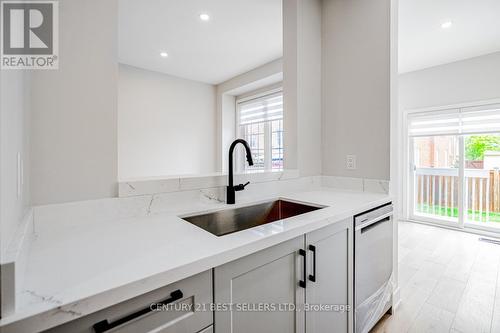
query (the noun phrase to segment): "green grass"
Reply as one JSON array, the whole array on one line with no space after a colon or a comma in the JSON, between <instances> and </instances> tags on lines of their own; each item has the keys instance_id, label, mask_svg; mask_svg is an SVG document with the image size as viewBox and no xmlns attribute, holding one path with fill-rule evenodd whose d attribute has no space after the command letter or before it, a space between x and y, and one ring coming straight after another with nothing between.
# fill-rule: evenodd
<instances>
[{"instance_id":1,"label":"green grass","mask_svg":"<svg viewBox=\"0 0 500 333\"><path fill-rule=\"evenodd\" d=\"M454 218L458 218L458 208L454 208L439 206L435 206L433 207L426 204L421 204L416 206L416 212L424 213L429 214ZM474 211L475 218L472 219L473 210L468 210L467 214L469 220L480 222L486 222L487 214L483 211L481 215L481 220L480 217L479 211ZM500 212L489 212L489 222L496 222L500 223Z\"/></svg>"}]
</instances>

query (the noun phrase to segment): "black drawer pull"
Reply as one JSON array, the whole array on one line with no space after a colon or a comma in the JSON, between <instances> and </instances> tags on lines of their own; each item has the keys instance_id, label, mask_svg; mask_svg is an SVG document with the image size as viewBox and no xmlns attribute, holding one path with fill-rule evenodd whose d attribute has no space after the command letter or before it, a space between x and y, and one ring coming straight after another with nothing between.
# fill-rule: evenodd
<instances>
[{"instance_id":1,"label":"black drawer pull","mask_svg":"<svg viewBox=\"0 0 500 333\"><path fill-rule=\"evenodd\" d=\"M107 319L101 321L93 325L93 330L94 328L95 333L102 333L112 329L123 324L146 314L153 311L151 307L147 307L110 323ZM181 290L176 290L170 293L170 298L164 300L156 303L160 305L165 305L174 302L183 298L183 294Z\"/></svg>"},{"instance_id":2,"label":"black drawer pull","mask_svg":"<svg viewBox=\"0 0 500 333\"><path fill-rule=\"evenodd\" d=\"M308 249L313 253L313 274L310 274L309 276L309 280L313 282L316 282L316 247L312 245L309 245Z\"/></svg>"},{"instance_id":3,"label":"black drawer pull","mask_svg":"<svg viewBox=\"0 0 500 333\"><path fill-rule=\"evenodd\" d=\"M299 251L299 255L303 257L303 279L301 280L299 280L299 286L303 288L306 288L306 275L307 277L306 269L307 265L306 264L306 252L304 249L300 249Z\"/></svg>"}]
</instances>

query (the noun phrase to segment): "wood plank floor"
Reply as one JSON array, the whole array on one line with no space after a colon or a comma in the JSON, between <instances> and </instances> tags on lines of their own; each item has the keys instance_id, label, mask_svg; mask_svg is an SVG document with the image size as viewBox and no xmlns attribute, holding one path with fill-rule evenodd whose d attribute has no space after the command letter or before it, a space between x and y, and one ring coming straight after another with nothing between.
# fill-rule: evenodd
<instances>
[{"instance_id":1,"label":"wood plank floor","mask_svg":"<svg viewBox=\"0 0 500 333\"><path fill-rule=\"evenodd\" d=\"M386 315L371 332L377 333L386 332L402 333L407 332L445 332L466 333L483 332L500 333L500 245L477 241L480 236L462 232L408 222L399 222L399 281L402 302L393 316Z\"/></svg>"}]
</instances>

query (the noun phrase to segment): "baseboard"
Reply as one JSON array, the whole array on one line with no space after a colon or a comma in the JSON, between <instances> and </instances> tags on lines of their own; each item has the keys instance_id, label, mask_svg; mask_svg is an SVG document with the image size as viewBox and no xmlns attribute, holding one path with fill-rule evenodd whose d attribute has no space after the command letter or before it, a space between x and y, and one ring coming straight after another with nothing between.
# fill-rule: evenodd
<instances>
[{"instance_id":1,"label":"baseboard","mask_svg":"<svg viewBox=\"0 0 500 333\"><path fill-rule=\"evenodd\" d=\"M412 219L400 218L399 221L420 224L439 228L451 230L459 232L463 232L476 235L489 237L493 238L500 239L499 233L497 233L481 229L468 227L460 228L455 227L442 224L429 222L425 221Z\"/></svg>"}]
</instances>

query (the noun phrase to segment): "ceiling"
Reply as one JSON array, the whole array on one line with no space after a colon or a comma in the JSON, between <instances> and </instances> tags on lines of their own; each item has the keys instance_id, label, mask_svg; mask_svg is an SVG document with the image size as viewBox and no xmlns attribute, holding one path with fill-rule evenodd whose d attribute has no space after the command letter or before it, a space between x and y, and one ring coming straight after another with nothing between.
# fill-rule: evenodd
<instances>
[{"instance_id":1,"label":"ceiling","mask_svg":"<svg viewBox=\"0 0 500 333\"><path fill-rule=\"evenodd\" d=\"M145 1L129 0L119 0L119 45L118 56L121 63L197 81L213 84L218 84L282 56L282 13L281 0L149 0ZM210 17L210 21L202 21L199 16L206 12ZM160 56L160 52L168 52L168 57L164 58Z\"/></svg>"},{"instance_id":2,"label":"ceiling","mask_svg":"<svg viewBox=\"0 0 500 333\"><path fill-rule=\"evenodd\" d=\"M500 0L399 0L399 69L400 73L408 72L474 57L500 51ZM451 28L444 29L440 26L446 22L452 22Z\"/></svg>"}]
</instances>

